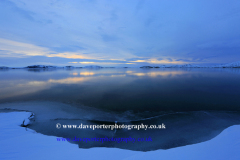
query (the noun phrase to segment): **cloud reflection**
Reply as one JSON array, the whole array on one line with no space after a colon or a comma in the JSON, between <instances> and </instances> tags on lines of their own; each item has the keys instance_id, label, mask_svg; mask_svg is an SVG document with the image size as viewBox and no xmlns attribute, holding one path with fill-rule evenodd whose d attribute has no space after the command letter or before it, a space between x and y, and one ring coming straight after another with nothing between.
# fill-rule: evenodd
<instances>
[{"instance_id":1,"label":"cloud reflection","mask_svg":"<svg viewBox=\"0 0 240 160\"><path fill-rule=\"evenodd\" d=\"M126 70L100 70L94 71L94 70L82 72L72 72L67 75L63 74L57 74L53 78L48 77L48 74L40 73L44 75L40 80L39 78L29 79L28 76L25 79L24 77L20 80L16 78L7 80L0 80L0 100L8 97L12 97L16 96L25 95L41 91L42 90L48 89L57 85L66 84L78 84L80 85L84 83L93 83L97 82L106 83L113 82L118 84L123 83L125 84L137 79L140 77L149 77L153 78L174 77L180 75L188 73L182 70L176 71L166 70L156 71L152 70L133 69ZM45 80L42 80L45 74ZM24 75L25 73L21 74Z\"/></svg>"},{"instance_id":2,"label":"cloud reflection","mask_svg":"<svg viewBox=\"0 0 240 160\"><path fill-rule=\"evenodd\" d=\"M80 75L88 76L96 74L93 72L81 72Z\"/></svg>"},{"instance_id":3,"label":"cloud reflection","mask_svg":"<svg viewBox=\"0 0 240 160\"><path fill-rule=\"evenodd\" d=\"M155 77L160 76L165 77L174 76L181 75L185 73L184 71L164 71L148 72L143 73L145 72L139 72L127 71L126 73L129 75L140 76L144 76Z\"/></svg>"},{"instance_id":4,"label":"cloud reflection","mask_svg":"<svg viewBox=\"0 0 240 160\"><path fill-rule=\"evenodd\" d=\"M79 74L76 72L69 74L72 75L77 76Z\"/></svg>"},{"instance_id":5,"label":"cloud reflection","mask_svg":"<svg viewBox=\"0 0 240 160\"><path fill-rule=\"evenodd\" d=\"M55 79L51 79L46 82L50 83L54 83L67 84L74 84L85 81L92 79L91 77L70 77L68 78L56 80Z\"/></svg>"}]
</instances>

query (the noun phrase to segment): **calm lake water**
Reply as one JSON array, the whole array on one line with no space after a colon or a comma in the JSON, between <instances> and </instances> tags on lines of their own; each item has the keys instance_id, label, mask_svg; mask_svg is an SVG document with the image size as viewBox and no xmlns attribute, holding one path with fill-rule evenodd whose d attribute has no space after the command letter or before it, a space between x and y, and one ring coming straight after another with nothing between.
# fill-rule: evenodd
<instances>
[{"instance_id":1,"label":"calm lake water","mask_svg":"<svg viewBox=\"0 0 240 160\"><path fill-rule=\"evenodd\" d=\"M203 69L154 69L126 68L105 68L101 69L81 69L65 70L61 69L55 70L28 70L24 69L6 70L0 70L0 103L10 102L35 101L53 101L66 103L76 105L83 105L98 108L104 110L108 110L120 112L130 111L134 112L153 111L187 111L210 110L240 110L240 69L211 69L207 68Z\"/></svg>"},{"instance_id":2,"label":"calm lake water","mask_svg":"<svg viewBox=\"0 0 240 160\"><path fill-rule=\"evenodd\" d=\"M119 143L111 142L100 143L94 142L90 143L76 142L80 148L103 147L119 148L140 151L147 151L161 149L167 149L206 141L215 137L228 127L233 125L240 124L240 69L210 69L212 68L166 69L154 68L150 69L132 68L104 68L100 69L74 69L70 70L62 69L53 70L31 69L0 70L0 108L9 108L27 110L36 113L35 120L29 127L37 132L47 135L69 138L80 137L113 137L117 138L126 137L130 137L143 138L150 137L154 140L150 143ZM55 128L57 123L66 124L87 124L89 125L110 124L114 125L116 121L120 124L140 125L141 124L150 125L165 124L168 128L161 130L119 130L115 131L111 130L63 130Z\"/></svg>"}]
</instances>

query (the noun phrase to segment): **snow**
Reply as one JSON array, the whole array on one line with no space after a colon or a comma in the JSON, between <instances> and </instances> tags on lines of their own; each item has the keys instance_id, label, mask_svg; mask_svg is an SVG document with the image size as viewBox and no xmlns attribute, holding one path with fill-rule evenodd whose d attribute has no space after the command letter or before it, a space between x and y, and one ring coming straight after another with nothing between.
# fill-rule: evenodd
<instances>
[{"instance_id":1,"label":"snow","mask_svg":"<svg viewBox=\"0 0 240 160\"><path fill-rule=\"evenodd\" d=\"M139 68L157 68L155 67L164 68L240 68L240 61L236 62L234 62L226 64L217 65L213 66L206 66L194 65L190 64L178 65L162 65L153 67L151 66L143 66Z\"/></svg>"},{"instance_id":2,"label":"snow","mask_svg":"<svg viewBox=\"0 0 240 160\"><path fill-rule=\"evenodd\" d=\"M201 66L189 64L184 64L186 65L181 65L180 68L199 68Z\"/></svg>"},{"instance_id":3,"label":"snow","mask_svg":"<svg viewBox=\"0 0 240 160\"><path fill-rule=\"evenodd\" d=\"M147 152L133 151L114 148L102 148L80 149L77 145L68 143L67 141L63 142L58 142L54 136L46 136L24 127L20 127L24 119L28 119L33 115L29 112L9 112L7 113L0 113L0 159L63 159L103 159L111 159L118 160L122 159L127 160L137 160L146 159L157 160L161 159L186 160L201 160L205 159L224 160L235 160L240 159L240 125L234 125L224 130L221 134L209 141L191 145L165 150L160 150Z\"/></svg>"},{"instance_id":4,"label":"snow","mask_svg":"<svg viewBox=\"0 0 240 160\"><path fill-rule=\"evenodd\" d=\"M209 159L216 160L235 160L240 159L240 155L239 151L240 147L240 125L236 125L228 128L224 130L221 134L209 141L191 145L171 149L167 150L152 151L145 154L146 153L140 153L131 157L126 158L130 160L135 159L149 159L147 158L154 159L162 159L160 158L166 159L183 160L181 159L188 160L211 160Z\"/></svg>"},{"instance_id":5,"label":"snow","mask_svg":"<svg viewBox=\"0 0 240 160\"><path fill-rule=\"evenodd\" d=\"M47 136L37 133L31 129L27 129L23 127L20 127L24 119L30 117L31 113L27 112L11 112L7 113L0 113L0 131L1 129L0 136L0 160L7 159L17 159L21 160L22 159L26 160L31 159L37 160L48 159L97 159L104 160L109 158L118 160L126 158L130 156L134 155L135 152L118 149L97 148L87 149L79 149L76 144L71 144L67 142L58 142L54 136ZM124 153L123 155L119 155L120 153Z\"/></svg>"},{"instance_id":6,"label":"snow","mask_svg":"<svg viewBox=\"0 0 240 160\"><path fill-rule=\"evenodd\" d=\"M234 62L226 64L225 64L214 66L216 68L240 68L240 61L236 62Z\"/></svg>"},{"instance_id":7,"label":"snow","mask_svg":"<svg viewBox=\"0 0 240 160\"><path fill-rule=\"evenodd\" d=\"M25 126L29 125L30 124L30 120L27 118L25 118L22 125Z\"/></svg>"},{"instance_id":8,"label":"snow","mask_svg":"<svg viewBox=\"0 0 240 160\"><path fill-rule=\"evenodd\" d=\"M167 65L153 66L155 67L151 66L143 66L139 68L201 68L201 66L189 64L184 64L186 65Z\"/></svg>"}]
</instances>

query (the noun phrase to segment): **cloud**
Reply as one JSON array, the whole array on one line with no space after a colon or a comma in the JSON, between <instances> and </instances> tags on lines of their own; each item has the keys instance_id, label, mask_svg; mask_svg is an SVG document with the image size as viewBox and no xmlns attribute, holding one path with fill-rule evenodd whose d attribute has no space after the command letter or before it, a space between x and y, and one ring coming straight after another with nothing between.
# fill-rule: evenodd
<instances>
[{"instance_id":1,"label":"cloud","mask_svg":"<svg viewBox=\"0 0 240 160\"><path fill-rule=\"evenodd\" d=\"M14 12L18 14L20 16L30 21L35 21L34 16L35 15L34 12L25 10L18 7L15 3L8 0L1 0L0 3L0 4L4 6L5 9L10 9Z\"/></svg>"},{"instance_id":2,"label":"cloud","mask_svg":"<svg viewBox=\"0 0 240 160\"><path fill-rule=\"evenodd\" d=\"M139 60L131 61L129 62L142 63L157 64L182 64L187 62L185 61L183 61L179 59L175 60L174 60L170 58L162 59L164 58L149 58L151 59Z\"/></svg>"},{"instance_id":3,"label":"cloud","mask_svg":"<svg viewBox=\"0 0 240 160\"><path fill-rule=\"evenodd\" d=\"M30 56L47 55L50 51L48 49L48 48L36 46L36 45L25 43L9 40L1 38L0 39L0 47L2 51L5 51L5 56L9 56L9 57L18 55L19 56Z\"/></svg>"},{"instance_id":4,"label":"cloud","mask_svg":"<svg viewBox=\"0 0 240 160\"><path fill-rule=\"evenodd\" d=\"M240 14L239 9L240 1L234 1L230 2L213 0L213 1L204 0L200 1L162 1L156 0L146 1L142 0L136 1L131 1L123 0L119 1L97 0L87 1L69 0L61 0L55 1L43 0L39 1L23 0L16 1L12 0L2 0L0 3L0 47L1 57L8 57L13 59L8 61L9 65L14 63L14 57L33 56L44 56L48 57L46 63L51 63L55 64L54 58L64 58L69 60L60 60L65 63L71 62L80 62L80 59L89 59L89 62L100 62L100 60L106 60L103 62L115 63L154 64L167 63L171 64L180 63L227 62L240 58L239 53L240 32L239 28L240 22ZM119 59L119 61L115 60L110 59Z\"/></svg>"},{"instance_id":5,"label":"cloud","mask_svg":"<svg viewBox=\"0 0 240 160\"><path fill-rule=\"evenodd\" d=\"M79 63L84 64L88 64L97 63L95 62L80 62Z\"/></svg>"},{"instance_id":6,"label":"cloud","mask_svg":"<svg viewBox=\"0 0 240 160\"><path fill-rule=\"evenodd\" d=\"M50 53L46 56L49 57L59 57L63 58L76 59L91 59L91 57L78 52L66 52L62 53L56 53L52 54Z\"/></svg>"},{"instance_id":7,"label":"cloud","mask_svg":"<svg viewBox=\"0 0 240 160\"><path fill-rule=\"evenodd\" d=\"M148 63L153 64L183 64L187 62L181 61L177 61L175 60L169 61L169 59L163 60L153 59L149 59Z\"/></svg>"},{"instance_id":8,"label":"cloud","mask_svg":"<svg viewBox=\"0 0 240 160\"><path fill-rule=\"evenodd\" d=\"M102 36L101 34L102 39L106 42L112 42L118 40L118 38L116 36L112 35L103 34Z\"/></svg>"},{"instance_id":9,"label":"cloud","mask_svg":"<svg viewBox=\"0 0 240 160\"><path fill-rule=\"evenodd\" d=\"M134 61L129 61L132 62L147 62L147 60L136 60Z\"/></svg>"}]
</instances>

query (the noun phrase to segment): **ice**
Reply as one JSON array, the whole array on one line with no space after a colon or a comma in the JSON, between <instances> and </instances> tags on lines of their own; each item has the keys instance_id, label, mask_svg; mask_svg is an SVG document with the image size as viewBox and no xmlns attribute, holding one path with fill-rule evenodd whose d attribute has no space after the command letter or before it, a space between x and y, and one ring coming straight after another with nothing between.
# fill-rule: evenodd
<instances>
[{"instance_id":1,"label":"ice","mask_svg":"<svg viewBox=\"0 0 240 160\"><path fill-rule=\"evenodd\" d=\"M29 118L32 114L29 112L11 112L7 113L0 113L0 126L1 130L0 135L0 159L70 159L97 159L101 160L106 159L113 159L118 160L122 159L127 160L137 159L136 160L146 159L157 160L161 159L186 160L201 160L205 159L224 160L235 160L240 159L240 154L239 150L240 146L240 125L234 125L224 130L221 134L209 141L191 145L165 150L161 150L146 152L134 151L112 148L102 148L80 149L76 145L66 142L60 142L56 140L56 137L52 136L47 136L37 133L35 133L31 130L18 126L22 123L23 119Z\"/></svg>"}]
</instances>

